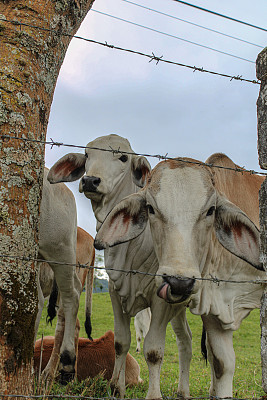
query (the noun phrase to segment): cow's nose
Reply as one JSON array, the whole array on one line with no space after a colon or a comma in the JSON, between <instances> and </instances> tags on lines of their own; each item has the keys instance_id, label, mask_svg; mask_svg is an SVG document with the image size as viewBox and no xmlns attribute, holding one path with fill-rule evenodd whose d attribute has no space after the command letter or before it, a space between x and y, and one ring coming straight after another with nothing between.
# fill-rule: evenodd
<instances>
[{"instance_id":1,"label":"cow's nose","mask_svg":"<svg viewBox=\"0 0 267 400\"><path fill-rule=\"evenodd\" d=\"M178 278L174 276L164 276L163 278L165 282L169 284L171 290L171 294L176 295L190 295L192 291L195 281L195 279L191 278Z\"/></svg>"},{"instance_id":2,"label":"cow's nose","mask_svg":"<svg viewBox=\"0 0 267 400\"><path fill-rule=\"evenodd\" d=\"M95 192L97 189L101 181L102 180L98 177L92 176L84 176L81 181L83 190L85 192Z\"/></svg>"},{"instance_id":3,"label":"cow's nose","mask_svg":"<svg viewBox=\"0 0 267 400\"><path fill-rule=\"evenodd\" d=\"M184 301L189 298L195 283L195 278L184 278L173 276L169 276L165 275L163 278L163 282L160 286L157 291L158 296L171 303L180 302Z\"/></svg>"}]
</instances>

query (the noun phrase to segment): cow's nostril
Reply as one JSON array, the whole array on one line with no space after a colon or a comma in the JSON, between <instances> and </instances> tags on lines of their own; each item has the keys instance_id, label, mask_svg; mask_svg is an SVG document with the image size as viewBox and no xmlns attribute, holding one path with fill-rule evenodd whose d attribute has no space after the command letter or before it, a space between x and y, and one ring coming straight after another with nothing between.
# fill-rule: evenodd
<instances>
[{"instance_id":1,"label":"cow's nostril","mask_svg":"<svg viewBox=\"0 0 267 400\"><path fill-rule=\"evenodd\" d=\"M99 186L99 185L101 181L101 179L99 178L94 178L93 180L93 184L95 187Z\"/></svg>"}]
</instances>

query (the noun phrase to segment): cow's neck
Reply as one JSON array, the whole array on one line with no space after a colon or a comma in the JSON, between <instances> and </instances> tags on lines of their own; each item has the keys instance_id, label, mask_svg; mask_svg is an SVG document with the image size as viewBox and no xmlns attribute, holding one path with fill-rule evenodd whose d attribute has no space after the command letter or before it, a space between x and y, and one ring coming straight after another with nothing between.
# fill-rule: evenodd
<instances>
[{"instance_id":1,"label":"cow's neck","mask_svg":"<svg viewBox=\"0 0 267 400\"><path fill-rule=\"evenodd\" d=\"M124 311L133 316L142 309L150 305L151 298L151 294L155 292L154 285L150 285L153 280L153 276L137 274L135 275L122 273L121 270L129 271L133 269L138 270L143 272L156 273L158 267L158 263L153 248L152 240L149 225L146 230L139 236L131 241L105 250L105 264L108 274L114 285L114 289L119 294ZM115 187L109 196L105 196L100 203L96 203L92 202L93 211L97 220L97 226L96 230L98 231L102 223L107 215L113 208L117 204L124 198L129 195L137 192L139 189L132 181L131 176Z\"/></svg>"},{"instance_id":2,"label":"cow's neck","mask_svg":"<svg viewBox=\"0 0 267 400\"><path fill-rule=\"evenodd\" d=\"M151 305L151 299L156 290L153 274L157 273L158 267L158 262L155 254L153 248L152 240L149 225L144 232L136 238L128 242L112 247L105 249L105 266L110 279L112 280L115 290L119 295L124 312L132 316L136 315L138 311ZM138 271L142 273L125 273L121 271L130 271L132 270Z\"/></svg>"},{"instance_id":3,"label":"cow's neck","mask_svg":"<svg viewBox=\"0 0 267 400\"><path fill-rule=\"evenodd\" d=\"M107 215L114 207L117 204L125 197L131 194L136 193L139 189L133 182L130 176L130 178L126 183L125 179L119 184L115 186L112 192L102 198L101 202L95 202L91 200L93 211L97 221L96 229L97 233L100 227Z\"/></svg>"}]
</instances>

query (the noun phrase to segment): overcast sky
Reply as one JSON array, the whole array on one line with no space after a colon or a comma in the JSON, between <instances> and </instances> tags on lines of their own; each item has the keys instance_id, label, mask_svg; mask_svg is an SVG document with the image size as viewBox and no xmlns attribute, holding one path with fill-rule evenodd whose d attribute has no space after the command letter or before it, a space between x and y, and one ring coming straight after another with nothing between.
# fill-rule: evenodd
<instances>
[{"instance_id":1,"label":"overcast sky","mask_svg":"<svg viewBox=\"0 0 267 400\"><path fill-rule=\"evenodd\" d=\"M224 152L238 164L258 171L256 102L259 90L259 85L232 80L163 63L149 62L147 58L74 39L70 45L58 79L50 116L47 137L60 142L83 145L99 136L115 133L127 138L135 152L173 156L189 156L205 161L213 152ZM77 35L125 48L155 55L173 61L235 76L240 75L248 79L255 79L255 61L261 48L233 39L145 9L121 0L95 0L93 9L193 42L252 61L245 61L115 19L91 10L84 21ZM135 3L253 43L263 47L267 45L267 32L218 17L171 0L136 0ZM219 13L266 28L267 0L192 0L192 3ZM78 181L70 185L77 201L78 224L95 236L95 221L89 200L78 192ZM49 168L62 156L70 151L83 152L77 149L71 150L65 147L51 149L46 146L46 164ZM153 167L158 160L149 158Z\"/></svg>"}]
</instances>

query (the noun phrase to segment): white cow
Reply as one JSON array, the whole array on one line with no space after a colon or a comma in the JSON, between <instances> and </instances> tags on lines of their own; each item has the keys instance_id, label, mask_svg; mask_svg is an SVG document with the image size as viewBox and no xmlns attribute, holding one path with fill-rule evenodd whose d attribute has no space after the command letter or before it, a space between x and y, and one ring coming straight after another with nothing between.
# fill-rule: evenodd
<instances>
[{"instance_id":1,"label":"white cow","mask_svg":"<svg viewBox=\"0 0 267 400\"><path fill-rule=\"evenodd\" d=\"M54 278L54 273L50 266L47 262L41 262L39 268L37 277L38 295L38 312L35 324L35 336L36 338L45 300L49 298L49 303L47 308L48 312L47 321L51 323L56 314L56 308L58 305L58 288ZM91 335L92 328L91 324L92 302L92 298L94 274L94 269L84 268L77 266L76 268L76 272L81 282L82 288L85 288L85 328L88 338L92 340ZM94 240L92 236L82 228L77 227L76 265L85 265L93 267L95 258Z\"/></svg>"},{"instance_id":2,"label":"white cow","mask_svg":"<svg viewBox=\"0 0 267 400\"><path fill-rule=\"evenodd\" d=\"M138 354L141 350L141 346L142 336L144 339L149 330L151 319L151 313L150 308L147 308L142 310L137 313L134 319L134 323L136 334L136 340L137 344L136 351Z\"/></svg>"},{"instance_id":3,"label":"white cow","mask_svg":"<svg viewBox=\"0 0 267 400\"><path fill-rule=\"evenodd\" d=\"M48 169L45 168L44 173L42 198L40 212L40 225L39 258L47 261L51 260L62 263L67 263L62 265L50 262L49 264L53 271L60 293L62 312L60 311L56 331L62 331L62 318L65 319L64 335L60 351L60 356L59 369L63 383L70 379L74 375L76 357L74 340L77 315L81 290L81 283L75 271L75 266L66 265L69 263L76 264L77 223L75 199L71 191L63 184L56 186L50 185L47 179ZM53 375L54 372L49 364L45 371L44 378ZM38 295L40 298L41 293L41 289L38 282Z\"/></svg>"},{"instance_id":4,"label":"white cow","mask_svg":"<svg viewBox=\"0 0 267 400\"><path fill-rule=\"evenodd\" d=\"M54 278L54 274L49 264L45 262L41 262L39 268L37 276L38 298L38 312L35 324L35 339L36 337L43 309L45 298L49 297L47 322L52 322L52 320L56 315L56 308L60 296L58 296L58 288ZM76 273L81 283L81 287L85 289L86 298L85 299L85 328L88 338L92 340L91 334L92 330L91 321L93 284L94 274L93 268L88 269L76 267ZM87 265L93 267L95 257L94 240L92 236L80 227L77 228L76 264ZM50 377L54 377L58 366L59 356L65 329L65 321L64 314L60 308L59 310L58 317L59 321L56 328L54 346L50 359L44 374L44 378ZM78 346L78 341L80 326L78 320L76 321L75 340L75 345ZM63 274L65 267L63 264ZM61 309L63 304L59 303L61 307Z\"/></svg>"},{"instance_id":5,"label":"white cow","mask_svg":"<svg viewBox=\"0 0 267 400\"><path fill-rule=\"evenodd\" d=\"M166 329L168 322L172 319L172 326L176 334L179 351L180 370L178 391L181 395L189 396L189 367L192 353L191 346L191 333L186 318L186 308L184 304L170 305L157 296L154 277L149 275L141 274L126 274L116 270L137 270L145 272L155 273L159 266L153 248L149 226L145 231L133 241L105 250L105 266L114 270L107 270L109 277L109 290L114 313L114 325L116 357L112 380L112 386L118 391L120 396L124 396L125 390L125 359L130 346L131 337L130 332L130 319L143 309L150 307L152 315L150 328L144 342L144 353L149 369L149 383L148 398L161 398L160 385L160 371L163 359ZM51 168L48 178L51 183L55 183L63 181L72 181L82 177L79 188L91 201L94 213L97 220L97 231L113 207L124 197L138 191L138 186L143 186L150 171L150 166L146 158L135 155L127 140L117 135L111 135L98 138L87 145L85 155L72 153L63 157ZM93 149L91 147L120 150L121 152L105 152ZM132 153L127 155L120 153L124 151Z\"/></svg>"},{"instance_id":6,"label":"white cow","mask_svg":"<svg viewBox=\"0 0 267 400\"><path fill-rule=\"evenodd\" d=\"M182 159L183 161L165 161L157 165L152 172L148 183L144 190L125 199L115 207L104 222L96 238L99 247L103 247L134 238L144 230L149 219L154 246L159 262L157 285L158 296L174 305L182 301L187 301L192 313L201 315L207 334L207 343L208 357L211 367L211 378L210 395L220 397L232 397L232 383L235 366L235 356L232 339L233 331L238 329L243 319L255 308L259 308L261 296L264 288L262 284L244 283L232 283L226 281L249 281L266 277L259 259L259 216L258 193L264 178L244 172L242 173L183 162L195 160ZM216 154L207 159L208 164L219 165L235 169L236 165L226 155ZM211 276L225 281L218 283L210 280Z\"/></svg>"}]
</instances>

